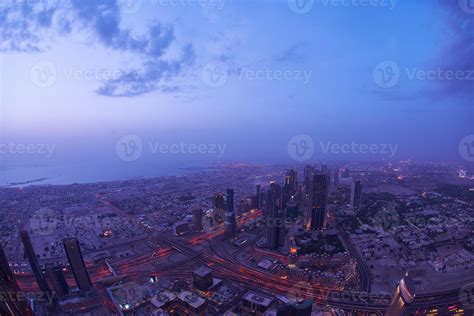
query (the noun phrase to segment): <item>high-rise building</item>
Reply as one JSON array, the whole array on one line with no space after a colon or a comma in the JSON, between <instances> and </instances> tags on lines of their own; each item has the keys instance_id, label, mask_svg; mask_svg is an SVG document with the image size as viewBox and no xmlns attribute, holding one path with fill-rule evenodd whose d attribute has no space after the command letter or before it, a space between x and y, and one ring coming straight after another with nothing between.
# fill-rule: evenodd
<instances>
[{"instance_id":1,"label":"high-rise building","mask_svg":"<svg viewBox=\"0 0 474 316\"><path fill-rule=\"evenodd\" d=\"M77 284L80 290L84 292L92 291L92 283L86 268L80 247L79 243L77 238L64 238L63 242L66 254L72 271Z\"/></svg>"},{"instance_id":2,"label":"high-rise building","mask_svg":"<svg viewBox=\"0 0 474 316\"><path fill-rule=\"evenodd\" d=\"M351 207L356 210L359 210L361 205L362 188L361 183L359 180L356 180L352 182L351 195L351 199L350 204L351 202Z\"/></svg>"},{"instance_id":3,"label":"high-rise building","mask_svg":"<svg viewBox=\"0 0 474 316\"><path fill-rule=\"evenodd\" d=\"M225 209L225 202L223 194L218 193L218 194L215 195L213 199L213 208L220 209Z\"/></svg>"},{"instance_id":4,"label":"high-rise building","mask_svg":"<svg viewBox=\"0 0 474 316\"><path fill-rule=\"evenodd\" d=\"M290 190L290 194L293 195L297 192L298 188L297 170L295 169L287 169L285 178L288 177L288 182Z\"/></svg>"},{"instance_id":5,"label":"high-rise building","mask_svg":"<svg viewBox=\"0 0 474 316\"><path fill-rule=\"evenodd\" d=\"M194 270L192 274L193 278L193 286L197 289L201 290L202 291L207 291L213 284L213 279L212 270L206 266L202 266Z\"/></svg>"},{"instance_id":6,"label":"high-rise building","mask_svg":"<svg viewBox=\"0 0 474 316\"><path fill-rule=\"evenodd\" d=\"M225 227L226 237L231 240L234 240L236 236L237 230L237 224L235 212L234 207L234 193L233 189L227 189L226 194L226 201L227 209L225 215Z\"/></svg>"},{"instance_id":7,"label":"high-rise building","mask_svg":"<svg viewBox=\"0 0 474 316\"><path fill-rule=\"evenodd\" d=\"M282 208L286 203L284 198L285 194L284 189L285 186L279 187L279 185L271 185L268 191L267 198L267 210L268 208L267 224L268 228L267 233L267 237L268 247L272 249L276 249L284 245L285 237L286 233L284 224L286 207ZM277 190L281 190L280 197L280 201L281 202L277 203Z\"/></svg>"},{"instance_id":8,"label":"high-rise building","mask_svg":"<svg viewBox=\"0 0 474 316\"><path fill-rule=\"evenodd\" d=\"M310 165L306 165L304 168L304 175L303 173L304 179L304 185L305 191L308 195L310 188L312 176L314 173L314 167Z\"/></svg>"},{"instance_id":9,"label":"high-rise building","mask_svg":"<svg viewBox=\"0 0 474 316\"><path fill-rule=\"evenodd\" d=\"M306 300L304 301L295 303L289 306L288 316L310 316L312 315L312 311L313 303L311 300Z\"/></svg>"},{"instance_id":10,"label":"high-rise building","mask_svg":"<svg viewBox=\"0 0 474 316\"><path fill-rule=\"evenodd\" d=\"M395 291L395 295L393 295L392 301L387 311L386 315L412 315L409 312L410 308L410 304L413 303L416 294L415 289L414 283L410 275L407 272L399 283Z\"/></svg>"},{"instance_id":11,"label":"high-rise building","mask_svg":"<svg viewBox=\"0 0 474 316\"><path fill-rule=\"evenodd\" d=\"M281 210L287 209L286 208L287 204L290 200L291 198L291 185L290 178L287 176L285 176L283 180L283 184L281 187L280 197L280 201L279 205Z\"/></svg>"},{"instance_id":12,"label":"high-rise building","mask_svg":"<svg viewBox=\"0 0 474 316\"><path fill-rule=\"evenodd\" d=\"M327 174L320 172L315 174L311 177L309 195L307 218L307 229L312 230L320 230L324 228L326 214L327 210L328 188Z\"/></svg>"},{"instance_id":13,"label":"high-rise building","mask_svg":"<svg viewBox=\"0 0 474 316\"><path fill-rule=\"evenodd\" d=\"M339 186L340 171L339 168L336 168L334 174L334 186L337 187Z\"/></svg>"},{"instance_id":14,"label":"high-rise building","mask_svg":"<svg viewBox=\"0 0 474 316\"><path fill-rule=\"evenodd\" d=\"M198 208L197 207L194 211L194 230L198 232L200 232L204 230L202 222L203 218L203 213L202 209Z\"/></svg>"},{"instance_id":15,"label":"high-rise building","mask_svg":"<svg viewBox=\"0 0 474 316\"><path fill-rule=\"evenodd\" d=\"M49 267L47 270L47 274L49 278L57 297L61 297L65 295L69 294L69 286L65 278L61 267L57 266L55 267Z\"/></svg>"},{"instance_id":16,"label":"high-rise building","mask_svg":"<svg viewBox=\"0 0 474 316\"><path fill-rule=\"evenodd\" d=\"M252 208L256 209L260 209L262 208L261 197L262 193L261 190L261 186L260 184L256 184L256 190L254 198L253 196L252 204Z\"/></svg>"},{"instance_id":17,"label":"high-rise building","mask_svg":"<svg viewBox=\"0 0 474 316\"><path fill-rule=\"evenodd\" d=\"M0 293L12 293L12 295L4 295L4 298L0 300L0 315L33 315L32 311L26 300L20 300L14 298L16 297L23 297L19 295L13 295L20 292L20 289L17 283L13 273L8 263L8 261L3 249L2 245L0 243Z\"/></svg>"},{"instance_id":18,"label":"high-rise building","mask_svg":"<svg viewBox=\"0 0 474 316\"><path fill-rule=\"evenodd\" d=\"M328 174L328 170L329 170L327 166L327 164L326 166L325 164L321 166L321 172L325 174Z\"/></svg>"},{"instance_id":19,"label":"high-rise building","mask_svg":"<svg viewBox=\"0 0 474 316\"><path fill-rule=\"evenodd\" d=\"M24 249L24 253L27 258L36 281L42 293L46 295L50 295L51 298L51 290L43 273L40 266L35 252L32 245L31 240L29 236L27 231L20 231L20 238L22 242Z\"/></svg>"}]
</instances>

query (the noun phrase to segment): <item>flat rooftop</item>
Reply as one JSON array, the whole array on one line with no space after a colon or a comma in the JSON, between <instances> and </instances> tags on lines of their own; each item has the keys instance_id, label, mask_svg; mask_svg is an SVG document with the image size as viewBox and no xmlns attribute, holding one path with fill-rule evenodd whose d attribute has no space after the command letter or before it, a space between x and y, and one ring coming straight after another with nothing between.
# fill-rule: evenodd
<instances>
[{"instance_id":1,"label":"flat rooftop","mask_svg":"<svg viewBox=\"0 0 474 316\"><path fill-rule=\"evenodd\" d=\"M212 273L212 269L211 269L206 266L201 266L199 267L193 271L193 273L201 277L204 277L211 273Z\"/></svg>"},{"instance_id":2,"label":"flat rooftop","mask_svg":"<svg viewBox=\"0 0 474 316\"><path fill-rule=\"evenodd\" d=\"M272 297L266 296L252 291L248 291L243 297L243 299L244 299L255 304L262 306L267 307L272 303L273 299Z\"/></svg>"}]
</instances>

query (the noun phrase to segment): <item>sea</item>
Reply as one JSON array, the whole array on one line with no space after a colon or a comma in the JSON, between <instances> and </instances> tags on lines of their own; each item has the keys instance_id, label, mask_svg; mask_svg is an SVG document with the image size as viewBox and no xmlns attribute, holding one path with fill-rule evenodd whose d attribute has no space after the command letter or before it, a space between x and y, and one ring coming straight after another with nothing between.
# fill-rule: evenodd
<instances>
[{"instance_id":1,"label":"sea","mask_svg":"<svg viewBox=\"0 0 474 316\"><path fill-rule=\"evenodd\" d=\"M5 166L0 164L0 187L21 187L35 185L64 185L78 183L90 183L148 177L157 177L188 174L187 173L211 170L215 167L213 163L193 162L184 163L180 162L174 163L170 161L164 163L148 163L144 164L134 163L109 163L105 164L88 162L80 163L52 165L48 164L26 164Z\"/></svg>"}]
</instances>

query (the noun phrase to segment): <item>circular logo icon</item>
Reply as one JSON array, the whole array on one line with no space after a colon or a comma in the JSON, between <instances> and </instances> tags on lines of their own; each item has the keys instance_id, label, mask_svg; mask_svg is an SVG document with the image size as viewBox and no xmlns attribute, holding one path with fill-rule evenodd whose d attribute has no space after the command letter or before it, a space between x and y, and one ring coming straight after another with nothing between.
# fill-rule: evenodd
<instances>
[{"instance_id":1,"label":"circular logo icon","mask_svg":"<svg viewBox=\"0 0 474 316\"><path fill-rule=\"evenodd\" d=\"M225 85L228 79L228 68L226 64L222 62L210 62L202 69L201 76L204 83L210 87L215 88L221 87Z\"/></svg>"},{"instance_id":2,"label":"circular logo icon","mask_svg":"<svg viewBox=\"0 0 474 316\"><path fill-rule=\"evenodd\" d=\"M315 296L316 292L312 285L310 283L302 281L298 281L298 282L295 281L292 286L288 287L287 292L287 296L289 300L295 303L296 302L306 300L313 300Z\"/></svg>"},{"instance_id":3,"label":"circular logo icon","mask_svg":"<svg viewBox=\"0 0 474 316\"><path fill-rule=\"evenodd\" d=\"M143 151L143 147L142 142L140 137L136 135L126 135L119 139L116 144L116 152L119 158L124 161L129 162L138 160L141 156Z\"/></svg>"},{"instance_id":4,"label":"circular logo icon","mask_svg":"<svg viewBox=\"0 0 474 316\"><path fill-rule=\"evenodd\" d=\"M383 88L390 88L395 86L399 82L400 78L400 70L398 64L392 61L383 61L376 66L373 71L373 75L374 81L377 85Z\"/></svg>"},{"instance_id":5,"label":"circular logo icon","mask_svg":"<svg viewBox=\"0 0 474 316\"><path fill-rule=\"evenodd\" d=\"M474 161L474 133L473 135L469 135L463 138L459 144L458 149L460 154L465 160L470 161Z\"/></svg>"},{"instance_id":6,"label":"circular logo icon","mask_svg":"<svg viewBox=\"0 0 474 316\"><path fill-rule=\"evenodd\" d=\"M45 209L41 209L30 217L29 221L31 230L35 235L48 235L54 233L56 229L58 229L60 223L58 219L59 215L52 209L47 208Z\"/></svg>"},{"instance_id":7,"label":"circular logo icon","mask_svg":"<svg viewBox=\"0 0 474 316\"><path fill-rule=\"evenodd\" d=\"M310 136L303 134L294 136L287 144L287 149L289 156L293 159L297 161L304 161L308 160L313 156L314 152L314 144L313 140Z\"/></svg>"},{"instance_id":8,"label":"circular logo icon","mask_svg":"<svg viewBox=\"0 0 474 316\"><path fill-rule=\"evenodd\" d=\"M386 210L380 210L375 214L373 218L375 222L374 224L379 225L386 231L397 228L400 224L400 219L398 213L392 211Z\"/></svg>"},{"instance_id":9,"label":"circular logo icon","mask_svg":"<svg viewBox=\"0 0 474 316\"><path fill-rule=\"evenodd\" d=\"M314 0L287 0L287 4L291 11L292 11L297 14L305 14L312 10L314 4Z\"/></svg>"},{"instance_id":10,"label":"circular logo icon","mask_svg":"<svg viewBox=\"0 0 474 316\"><path fill-rule=\"evenodd\" d=\"M143 0L117 0L117 4L119 8L120 8L122 13L127 14L134 14L138 12L142 7L143 3Z\"/></svg>"},{"instance_id":11,"label":"circular logo icon","mask_svg":"<svg viewBox=\"0 0 474 316\"><path fill-rule=\"evenodd\" d=\"M462 304L464 308L474 310L474 283L468 283L461 288L459 292L459 300L461 304Z\"/></svg>"},{"instance_id":12,"label":"circular logo icon","mask_svg":"<svg viewBox=\"0 0 474 316\"><path fill-rule=\"evenodd\" d=\"M472 0L459 0L459 5L463 11L470 14L474 14L474 1Z\"/></svg>"},{"instance_id":13,"label":"circular logo icon","mask_svg":"<svg viewBox=\"0 0 474 316\"><path fill-rule=\"evenodd\" d=\"M33 66L30 70L30 79L32 83L36 86L40 88L47 88L52 86L56 82L57 72L55 64L49 61L40 61Z\"/></svg>"}]
</instances>

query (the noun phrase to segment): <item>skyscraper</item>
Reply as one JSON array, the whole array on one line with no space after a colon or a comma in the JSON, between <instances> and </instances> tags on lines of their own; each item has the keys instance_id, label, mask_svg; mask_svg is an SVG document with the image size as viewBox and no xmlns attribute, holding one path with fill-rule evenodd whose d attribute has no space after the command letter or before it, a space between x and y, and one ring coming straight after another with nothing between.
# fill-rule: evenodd
<instances>
[{"instance_id":1,"label":"skyscraper","mask_svg":"<svg viewBox=\"0 0 474 316\"><path fill-rule=\"evenodd\" d=\"M284 245L285 232L284 221L284 214L285 210L286 206L285 197L285 184L281 187L276 183L270 186L267 197L267 206L268 210L267 223L268 228L267 233L267 239L268 247L272 249L276 249ZM280 201L281 202L277 203L277 193L280 192ZM285 208L281 208L284 206Z\"/></svg>"},{"instance_id":2,"label":"skyscraper","mask_svg":"<svg viewBox=\"0 0 474 316\"><path fill-rule=\"evenodd\" d=\"M355 180L354 182L353 180L351 191L351 199L350 204L351 202L351 207L356 210L359 210L361 205L362 188L360 180Z\"/></svg>"},{"instance_id":3,"label":"skyscraper","mask_svg":"<svg viewBox=\"0 0 474 316\"><path fill-rule=\"evenodd\" d=\"M0 293L10 293L13 295L4 295L4 298L0 300L0 315L34 315L31 309L25 300L21 300L15 299L16 295L20 290L13 273L10 268L9 264L3 249L2 245L0 243Z\"/></svg>"},{"instance_id":4,"label":"skyscraper","mask_svg":"<svg viewBox=\"0 0 474 316\"><path fill-rule=\"evenodd\" d=\"M197 207L194 211L194 230L198 232L203 231L204 228L203 227L202 223L203 217L203 213L202 209L198 208Z\"/></svg>"},{"instance_id":5,"label":"skyscraper","mask_svg":"<svg viewBox=\"0 0 474 316\"><path fill-rule=\"evenodd\" d=\"M311 179L312 176L314 172L314 167L310 165L305 165L304 170L304 185L305 191L308 195L310 189Z\"/></svg>"},{"instance_id":6,"label":"skyscraper","mask_svg":"<svg viewBox=\"0 0 474 316\"><path fill-rule=\"evenodd\" d=\"M51 295L51 290L44 275L43 274L38 261L37 257L35 253L29 236L27 231L20 231L20 238L24 247L24 253L27 258L36 281L42 293L45 293L45 295Z\"/></svg>"},{"instance_id":7,"label":"skyscraper","mask_svg":"<svg viewBox=\"0 0 474 316\"><path fill-rule=\"evenodd\" d=\"M254 208L259 209L261 209L262 205L261 200L261 186L260 184L256 184L256 190L255 201Z\"/></svg>"},{"instance_id":8,"label":"skyscraper","mask_svg":"<svg viewBox=\"0 0 474 316\"><path fill-rule=\"evenodd\" d=\"M291 184L291 177L287 176L285 176L283 180L283 184L281 188L280 197L280 209L282 210L286 209L286 206L288 202L291 198L292 193Z\"/></svg>"},{"instance_id":9,"label":"skyscraper","mask_svg":"<svg viewBox=\"0 0 474 316\"><path fill-rule=\"evenodd\" d=\"M80 290L86 292L90 291L92 288L92 284L88 273L86 268L82 254L79 243L77 238L65 238L63 241L64 246L67 257L77 284Z\"/></svg>"},{"instance_id":10,"label":"skyscraper","mask_svg":"<svg viewBox=\"0 0 474 316\"><path fill-rule=\"evenodd\" d=\"M340 171L339 168L336 168L334 174L334 186L337 187L339 186L339 182L340 174L339 175Z\"/></svg>"},{"instance_id":11,"label":"skyscraper","mask_svg":"<svg viewBox=\"0 0 474 316\"><path fill-rule=\"evenodd\" d=\"M409 312L410 306L413 302L416 294L415 287L414 283L410 275L407 272L399 283L392 298L392 301L387 311L386 315L412 315Z\"/></svg>"},{"instance_id":12,"label":"skyscraper","mask_svg":"<svg viewBox=\"0 0 474 316\"><path fill-rule=\"evenodd\" d=\"M218 194L215 195L213 199L213 208L220 209L225 209L225 203L223 194L218 193Z\"/></svg>"},{"instance_id":13,"label":"skyscraper","mask_svg":"<svg viewBox=\"0 0 474 316\"><path fill-rule=\"evenodd\" d=\"M289 192L292 196L293 195L297 192L298 188L297 170L295 169L287 169L285 178L288 177L288 182L290 190Z\"/></svg>"},{"instance_id":14,"label":"skyscraper","mask_svg":"<svg viewBox=\"0 0 474 316\"><path fill-rule=\"evenodd\" d=\"M226 219L225 220L225 225L226 237L231 240L234 240L236 236L237 226L237 225L234 208L234 193L233 189L227 189L226 194L226 199L227 209L225 215Z\"/></svg>"},{"instance_id":15,"label":"skyscraper","mask_svg":"<svg viewBox=\"0 0 474 316\"><path fill-rule=\"evenodd\" d=\"M61 297L68 294L69 292L69 287L67 282L65 278L61 267L57 266L55 267L50 267L47 269L47 273L52 285L55 292L57 296Z\"/></svg>"},{"instance_id":16,"label":"skyscraper","mask_svg":"<svg viewBox=\"0 0 474 316\"><path fill-rule=\"evenodd\" d=\"M326 215L327 207L328 191L328 187L327 174L320 172L315 174L311 177L309 195L307 218L307 229L312 230L320 230L324 227L324 223Z\"/></svg>"}]
</instances>

